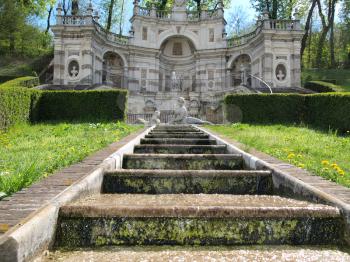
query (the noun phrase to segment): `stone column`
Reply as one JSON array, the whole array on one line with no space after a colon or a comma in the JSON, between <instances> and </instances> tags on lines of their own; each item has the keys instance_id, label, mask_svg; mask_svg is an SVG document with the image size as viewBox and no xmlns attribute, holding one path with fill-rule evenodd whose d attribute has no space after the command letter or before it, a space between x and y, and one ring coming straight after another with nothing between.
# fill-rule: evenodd
<instances>
[{"instance_id":1,"label":"stone column","mask_svg":"<svg viewBox=\"0 0 350 262\"><path fill-rule=\"evenodd\" d=\"M263 61L262 66L262 71L263 69L262 76L262 77L266 83L267 82L272 88L274 86L273 75L273 54L271 53L264 53L262 61Z\"/></svg>"}]
</instances>

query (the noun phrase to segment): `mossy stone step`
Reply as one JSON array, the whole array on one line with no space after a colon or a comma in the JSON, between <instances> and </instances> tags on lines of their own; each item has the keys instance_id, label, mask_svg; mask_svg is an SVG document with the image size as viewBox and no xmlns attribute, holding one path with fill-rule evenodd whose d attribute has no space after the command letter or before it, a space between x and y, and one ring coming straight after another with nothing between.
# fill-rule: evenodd
<instances>
[{"instance_id":1,"label":"mossy stone step","mask_svg":"<svg viewBox=\"0 0 350 262\"><path fill-rule=\"evenodd\" d=\"M102 193L122 193L145 194L198 194L202 193L207 194L266 194L272 194L273 190L273 186L271 172L267 171L209 171L163 170L119 170L112 172L107 172L104 176L102 187Z\"/></svg>"},{"instance_id":2,"label":"mossy stone step","mask_svg":"<svg viewBox=\"0 0 350 262\"><path fill-rule=\"evenodd\" d=\"M272 196L244 196L222 195L184 195L180 194L162 195L148 195L120 194L106 195L102 194L84 199L72 204L61 207L57 229L56 245L62 247L74 247L116 245L237 245L265 244L318 245L324 244L331 245L343 244L344 236L344 223L338 209L330 206Z\"/></svg>"},{"instance_id":3,"label":"mossy stone step","mask_svg":"<svg viewBox=\"0 0 350 262\"><path fill-rule=\"evenodd\" d=\"M137 154L141 153L162 154L223 154L227 153L227 150L226 145L138 145L134 147L134 153Z\"/></svg>"},{"instance_id":4,"label":"mossy stone step","mask_svg":"<svg viewBox=\"0 0 350 262\"><path fill-rule=\"evenodd\" d=\"M232 170L243 169L243 162L242 155L238 154L126 154L123 158L123 169L160 169L183 170Z\"/></svg>"},{"instance_id":5,"label":"mossy stone step","mask_svg":"<svg viewBox=\"0 0 350 262\"><path fill-rule=\"evenodd\" d=\"M204 139L186 138L144 138L143 140L142 138L140 144L168 144L195 145L216 145L216 140L212 139Z\"/></svg>"},{"instance_id":6,"label":"mossy stone step","mask_svg":"<svg viewBox=\"0 0 350 262\"><path fill-rule=\"evenodd\" d=\"M151 133L147 135L146 134L145 138L190 138L205 139L209 139L209 135L207 135L203 133L193 134L195 133L182 133L184 134L178 133L172 133L174 134L168 133L161 133L159 134L155 133Z\"/></svg>"},{"instance_id":7,"label":"mossy stone step","mask_svg":"<svg viewBox=\"0 0 350 262\"><path fill-rule=\"evenodd\" d=\"M192 126L188 125L168 125L166 126L157 126L152 130L163 131L177 131L175 130L185 131L200 130Z\"/></svg>"}]
</instances>

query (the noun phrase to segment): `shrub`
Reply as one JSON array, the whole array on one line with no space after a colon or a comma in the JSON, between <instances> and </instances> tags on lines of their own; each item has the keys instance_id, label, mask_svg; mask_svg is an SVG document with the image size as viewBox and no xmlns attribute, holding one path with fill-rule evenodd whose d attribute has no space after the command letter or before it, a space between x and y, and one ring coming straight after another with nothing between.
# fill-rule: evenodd
<instances>
[{"instance_id":1,"label":"shrub","mask_svg":"<svg viewBox=\"0 0 350 262\"><path fill-rule=\"evenodd\" d=\"M36 121L100 121L121 120L125 119L126 102L127 98L127 92L123 90L110 90L106 91L43 91L38 100L33 103L33 115Z\"/></svg>"},{"instance_id":2,"label":"shrub","mask_svg":"<svg viewBox=\"0 0 350 262\"><path fill-rule=\"evenodd\" d=\"M306 97L306 107L308 112L306 122L313 126L323 129L337 129L341 133L343 133L350 130L350 93L337 93L335 94L320 94L310 95Z\"/></svg>"},{"instance_id":3,"label":"shrub","mask_svg":"<svg viewBox=\"0 0 350 262\"><path fill-rule=\"evenodd\" d=\"M24 77L16 78L15 79L8 81L0 85L0 88L9 87L25 87L29 88L40 85L39 84L39 80L38 77L28 76Z\"/></svg>"},{"instance_id":4,"label":"shrub","mask_svg":"<svg viewBox=\"0 0 350 262\"><path fill-rule=\"evenodd\" d=\"M268 95L264 94L244 95L228 95L225 99L225 109L226 117L229 122L258 123L269 123L273 124L278 123L305 123L315 127L326 130L330 129L337 130L342 133L350 130L350 93L336 93L306 95L290 94L278 94Z\"/></svg>"},{"instance_id":5,"label":"shrub","mask_svg":"<svg viewBox=\"0 0 350 262\"><path fill-rule=\"evenodd\" d=\"M251 94L247 95L229 95L225 97L225 101L226 116L228 121L233 122L258 123L291 123L300 122L304 105L304 97L299 95L289 94Z\"/></svg>"},{"instance_id":6,"label":"shrub","mask_svg":"<svg viewBox=\"0 0 350 262\"><path fill-rule=\"evenodd\" d=\"M1 84L14 79L17 78L18 78L18 76L6 75L0 75L0 86Z\"/></svg>"},{"instance_id":7,"label":"shrub","mask_svg":"<svg viewBox=\"0 0 350 262\"><path fill-rule=\"evenodd\" d=\"M341 88L341 87L335 85L335 84L323 81L309 81L311 82L307 82L304 87L307 89L320 93L329 92L334 92L343 90Z\"/></svg>"},{"instance_id":8,"label":"shrub","mask_svg":"<svg viewBox=\"0 0 350 262\"><path fill-rule=\"evenodd\" d=\"M30 120L31 104L32 94L32 90L25 89L18 87L10 88L4 87L6 88L0 88L0 129L5 129L16 123L26 122Z\"/></svg>"}]
</instances>

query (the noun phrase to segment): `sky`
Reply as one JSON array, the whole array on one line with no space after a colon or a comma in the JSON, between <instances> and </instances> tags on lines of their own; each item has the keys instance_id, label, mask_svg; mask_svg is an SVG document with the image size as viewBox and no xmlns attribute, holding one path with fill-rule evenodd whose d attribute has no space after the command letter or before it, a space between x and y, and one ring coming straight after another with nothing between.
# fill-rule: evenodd
<instances>
[{"instance_id":1,"label":"sky","mask_svg":"<svg viewBox=\"0 0 350 262\"><path fill-rule=\"evenodd\" d=\"M232 24L232 20L233 14L239 14L240 18L244 20L242 23L247 24L254 24L256 19L257 14L251 5L250 0L232 0L231 3L230 8L225 8L225 18L228 23L226 30L230 33L230 30L233 30L232 25L231 27L228 25ZM131 18L133 10L133 0L125 0L126 5L125 12L125 18L126 23L123 28L123 34L126 35L128 34L130 28L130 24L129 19ZM37 25L44 29L46 26L46 18L41 19L39 18L34 18L31 22ZM55 24L55 17L56 11L55 9L51 20L51 24ZM92 2L98 3L101 0L92 0ZM315 21L314 25L315 27L320 26ZM338 14L340 5L337 5L337 12ZM338 15L337 15L335 20L339 20ZM88 0L80 0L81 2L86 1L90 1ZM96 5L92 6L97 10L96 9ZM61 0L57 0L57 2L59 1Z\"/></svg>"},{"instance_id":2,"label":"sky","mask_svg":"<svg viewBox=\"0 0 350 262\"><path fill-rule=\"evenodd\" d=\"M225 18L228 22L230 19L230 14L232 14L232 12L238 12L235 10L239 9L243 9L245 14L247 15L247 20L252 20L252 22L254 22L255 16L255 12L253 8L252 8L249 0L233 0L229 9L225 9ZM124 34L127 34L130 28L129 18L131 18L133 9L133 0L127 0L125 1L126 5L125 11L126 11L125 15L127 22L124 27L124 31L123 29ZM46 18L41 19L39 18L35 18L34 20L33 18L33 23L38 25L39 26L44 29L46 26ZM54 10L54 15L53 15L51 20L51 24L55 24L55 18L56 10ZM98 0L94 0L91 2L98 2Z\"/></svg>"}]
</instances>

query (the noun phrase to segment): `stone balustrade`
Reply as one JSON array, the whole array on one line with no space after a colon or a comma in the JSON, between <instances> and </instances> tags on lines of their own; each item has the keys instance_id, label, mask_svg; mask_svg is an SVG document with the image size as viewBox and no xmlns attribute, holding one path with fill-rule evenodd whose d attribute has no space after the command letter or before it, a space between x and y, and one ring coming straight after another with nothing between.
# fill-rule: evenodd
<instances>
[{"instance_id":1,"label":"stone balustrade","mask_svg":"<svg viewBox=\"0 0 350 262\"><path fill-rule=\"evenodd\" d=\"M248 43L254 38L261 33L262 30L268 30L289 31L294 31L301 30L300 20L272 20L268 19L266 20L262 20L258 21L258 24L255 30L247 34L240 36L234 37L227 39L227 47L236 47L241 46Z\"/></svg>"},{"instance_id":2,"label":"stone balustrade","mask_svg":"<svg viewBox=\"0 0 350 262\"><path fill-rule=\"evenodd\" d=\"M174 14L172 13L175 11L156 10L153 8L149 8L141 7L137 6L134 10L134 16L150 17L155 18L161 20L169 20L173 19ZM186 17L188 21L193 21L206 20L223 18L223 13L222 9L216 9L212 10L204 10L201 12L195 11L191 11L187 10L186 13Z\"/></svg>"},{"instance_id":3,"label":"stone balustrade","mask_svg":"<svg viewBox=\"0 0 350 262\"><path fill-rule=\"evenodd\" d=\"M284 31L297 30L301 30L300 20L264 20L264 29L267 30L277 30Z\"/></svg>"}]
</instances>

